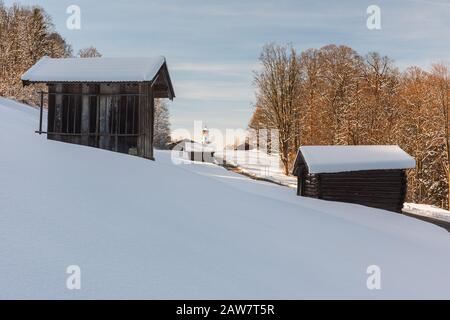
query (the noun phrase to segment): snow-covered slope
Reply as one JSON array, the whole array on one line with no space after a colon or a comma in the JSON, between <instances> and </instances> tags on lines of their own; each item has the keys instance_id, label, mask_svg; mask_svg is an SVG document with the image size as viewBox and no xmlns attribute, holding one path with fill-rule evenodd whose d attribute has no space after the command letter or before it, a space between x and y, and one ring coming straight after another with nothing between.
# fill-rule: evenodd
<instances>
[{"instance_id":1,"label":"snow-covered slope","mask_svg":"<svg viewBox=\"0 0 450 320\"><path fill-rule=\"evenodd\" d=\"M269 155L263 151L254 149L250 150L234 150L227 149L223 150L217 150L214 156L222 161L225 160L227 164L230 164L236 166L244 173L257 177L273 181L279 184L295 188L297 187L297 178L293 176L288 176L284 174L280 158L278 154L273 154Z\"/></svg>"},{"instance_id":2,"label":"snow-covered slope","mask_svg":"<svg viewBox=\"0 0 450 320\"><path fill-rule=\"evenodd\" d=\"M292 189L249 179L210 164L173 165L167 152L156 152L156 162L96 149L51 141L34 133L39 111L0 98L0 298L341 298L450 298L450 235L441 228L408 217L355 205L327 202L297 197ZM66 290L66 267L77 264L81 269L81 290ZM378 265L381 269L381 290L367 290L368 265Z\"/></svg>"}]
</instances>

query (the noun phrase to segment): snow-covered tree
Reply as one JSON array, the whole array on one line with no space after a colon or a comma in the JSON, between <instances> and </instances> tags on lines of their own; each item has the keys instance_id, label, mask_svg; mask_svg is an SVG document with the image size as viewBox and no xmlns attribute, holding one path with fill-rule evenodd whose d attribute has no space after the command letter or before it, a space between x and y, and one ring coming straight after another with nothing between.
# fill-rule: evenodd
<instances>
[{"instance_id":1,"label":"snow-covered tree","mask_svg":"<svg viewBox=\"0 0 450 320\"><path fill-rule=\"evenodd\" d=\"M158 99L155 102L155 107L154 138L154 146L159 149L166 149L170 140L171 142L170 133L171 133L170 128L169 112L167 103L164 100Z\"/></svg>"},{"instance_id":2,"label":"snow-covered tree","mask_svg":"<svg viewBox=\"0 0 450 320\"><path fill-rule=\"evenodd\" d=\"M260 57L260 61L263 66L262 71L256 74L255 80L258 90L257 98L259 102L260 111L264 113L266 117L266 123L278 130L278 144L281 162L283 163L284 173L289 174L289 161L291 154L294 138L298 133L292 123L296 116L296 109L298 105L299 90L300 86L299 63L295 49L291 46L281 46L273 44L269 44L264 47Z\"/></svg>"}]
</instances>

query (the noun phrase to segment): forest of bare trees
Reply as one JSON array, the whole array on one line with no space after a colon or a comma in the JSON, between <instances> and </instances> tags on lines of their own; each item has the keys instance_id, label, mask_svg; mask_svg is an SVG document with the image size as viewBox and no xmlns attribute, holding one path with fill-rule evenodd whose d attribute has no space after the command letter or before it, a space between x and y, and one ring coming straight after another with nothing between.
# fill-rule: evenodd
<instances>
[{"instance_id":1,"label":"forest of bare trees","mask_svg":"<svg viewBox=\"0 0 450 320\"><path fill-rule=\"evenodd\" d=\"M32 104L37 104L39 95L38 96L39 86L22 87L20 76L43 56L56 57L67 57L72 55L72 47L56 32L51 19L42 8L21 6L17 4L7 7L0 0L0 96L15 98L16 100Z\"/></svg>"},{"instance_id":2,"label":"forest of bare trees","mask_svg":"<svg viewBox=\"0 0 450 320\"><path fill-rule=\"evenodd\" d=\"M449 171L450 148L449 144L450 70L444 63L435 63L429 72L413 65L401 73L390 58L374 52L362 56L347 46L328 45L319 49L309 49L299 53L290 45L269 44L264 47L260 59L263 69L254 76L257 89L257 102L249 127L255 130L277 129L280 157L286 173L290 171L296 152L301 145L354 145L397 144L416 159L417 169L408 171L408 201L435 205L449 209Z\"/></svg>"}]
</instances>

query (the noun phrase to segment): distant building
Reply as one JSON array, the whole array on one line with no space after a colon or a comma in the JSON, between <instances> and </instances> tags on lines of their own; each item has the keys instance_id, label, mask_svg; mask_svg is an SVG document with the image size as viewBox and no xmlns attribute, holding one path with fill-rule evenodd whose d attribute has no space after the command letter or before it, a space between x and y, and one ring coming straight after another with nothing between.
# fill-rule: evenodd
<instances>
[{"instance_id":1,"label":"distant building","mask_svg":"<svg viewBox=\"0 0 450 320\"><path fill-rule=\"evenodd\" d=\"M214 158L215 150L212 145L193 142L185 142L183 148L182 146L182 151L184 151L188 159L192 161L205 162L210 162L210 163L214 162Z\"/></svg>"},{"instance_id":2,"label":"distant building","mask_svg":"<svg viewBox=\"0 0 450 320\"><path fill-rule=\"evenodd\" d=\"M405 169L415 168L415 160L400 148L396 146L304 146L299 149L295 163L293 173L298 179L297 195L327 200L354 203L397 212L401 212L407 191L407 180Z\"/></svg>"},{"instance_id":3,"label":"distant building","mask_svg":"<svg viewBox=\"0 0 450 320\"><path fill-rule=\"evenodd\" d=\"M49 91L41 95L41 116L38 133L45 133L49 139L95 147L135 155L153 160L153 150L155 98L168 98L172 100L175 96L173 87L164 57L148 58L77 58L55 59L45 57L40 60L22 76L23 84L46 83ZM44 95L47 95L48 103L47 127L45 132L42 127L42 112Z\"/></svg>"},{"instance_id":4,"label":"distant building","mask_svg":"<svg viewBox=\"0 0 450 320\"><path fill-rule=\"evenodd\" d=\"M202 143L205 144L209 144L210 142L209 133L209 129L205 126L203 130L202 131Z\"/></svg>"}]
</instances>

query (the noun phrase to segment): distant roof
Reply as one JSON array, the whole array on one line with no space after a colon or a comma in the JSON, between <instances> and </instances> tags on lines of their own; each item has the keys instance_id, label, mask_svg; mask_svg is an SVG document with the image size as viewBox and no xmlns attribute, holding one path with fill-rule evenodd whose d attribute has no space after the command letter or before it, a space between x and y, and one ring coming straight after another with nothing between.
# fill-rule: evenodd
<instances>
[{"instance_id":1,"label":"distant roof","mask_svg":"<svg viewBox=\"0 0 450 320\"><path fill-rule=\"evenodd\" d=\"M105 57L95 58L55 58L43 57L38 62L22 75L21 80L28 82L42 82L46 83L53 82L137 82L152 81L166 61L163 56L149 58L109 58Z\"/></svg>"},{"instance_id":2,"label":"distant roof","mask_svg":"<svg viewBox=\"0 0 450 320\"><path fill-rule=\"evenodd\" d=\"M353 171L372 170L406 169L415 167L415 160L398 146L394 145L381 146L379 145L373 145L371 146L306 146L300 147L294 167L294 174L296 174L296 168L300 163L304 163L307 167L310 173L332 173Z\"/></svg>"},{"instance_id":3,"label":"distant roof","mask_svg":"<svg viewBox=\"0 0 450 320\"><path fill-rule=\"evenodd\" d=\"M184 150L188 152L214 152L215 150L213 145L207 144L203 144L195 142L186 142L184 146Z\"/></svg>"}]
</instances>

